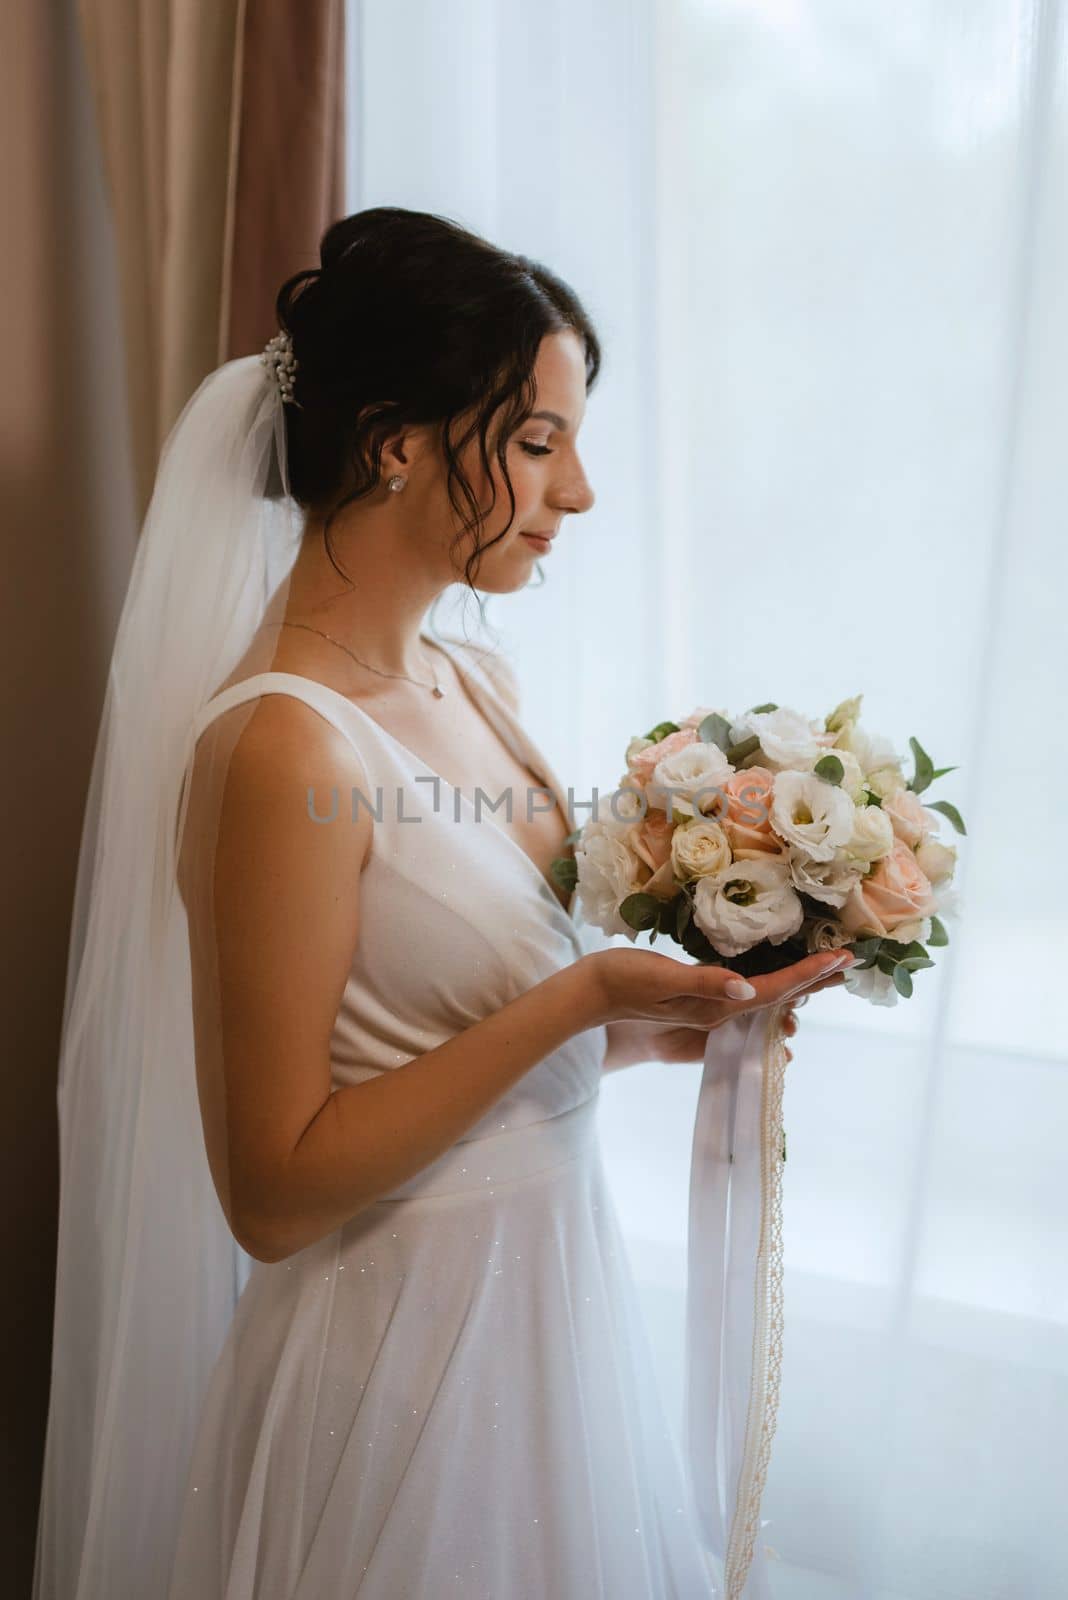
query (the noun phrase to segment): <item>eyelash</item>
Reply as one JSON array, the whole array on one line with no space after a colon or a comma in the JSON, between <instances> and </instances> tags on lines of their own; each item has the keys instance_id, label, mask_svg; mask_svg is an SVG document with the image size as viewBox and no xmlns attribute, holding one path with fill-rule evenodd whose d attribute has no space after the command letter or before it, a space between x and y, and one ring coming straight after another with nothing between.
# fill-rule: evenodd
<instances>
[{"instance_id":1,"label":"eyelash","mask_svg":"<svg viewBox=\"0 0 1068 1600\"><path fill-rule=\"evenodd\" d=\"M520 441L521 448L529 454L535 456L541 457L552 453L550 447L537 445L531 442L525 441Z\"/></svg>"}]
</instances>

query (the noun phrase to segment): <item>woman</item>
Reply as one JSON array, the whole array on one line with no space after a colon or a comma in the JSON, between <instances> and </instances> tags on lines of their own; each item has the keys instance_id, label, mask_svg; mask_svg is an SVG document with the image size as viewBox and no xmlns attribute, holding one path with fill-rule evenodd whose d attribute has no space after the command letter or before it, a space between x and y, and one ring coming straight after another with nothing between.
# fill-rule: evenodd
<instances>
[{"instance_id":1,"label":"woman","mask_svg":"<svg viewBox=\"0 0 1068 1600\"><path fill-rule=\"evenodd\" d=\"M565 522L594 503L576 443L601 351L575 294L543 267L427 214L378 207L337 222L322 239L321 265L283 284L266 371L235 361L204 382L168 441L119 633L93 790L76 909L60 1094L65 1156L54 1384L38 1560L38 1595L410 1599L448 1594L699 1600L718 1591L660 1403L596 1140L599 1075L633 1060L700 1060L709 1030L741 1014L842 981L826 954L738 988L730 973L604 942L579 924L547 873L572 827L560 782L520 726L513 677L498 656L421 630L425 611L456 580L483 594L515 591Z\"/></svg>"}]
</instances>

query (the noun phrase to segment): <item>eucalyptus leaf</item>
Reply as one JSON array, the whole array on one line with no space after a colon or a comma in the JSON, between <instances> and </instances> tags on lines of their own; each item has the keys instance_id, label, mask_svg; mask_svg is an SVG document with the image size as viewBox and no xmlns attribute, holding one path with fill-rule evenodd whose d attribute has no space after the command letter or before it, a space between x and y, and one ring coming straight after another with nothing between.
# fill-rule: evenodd
<instances>
[{"instance_id":1,"label":"eucalyptus leaf","mask_svg":"<svg viewBox=\"0 0 1068 1600\"><path fill-rule=\"evenodd\" d=\"M947 774L948 773L958 769L957 765L935 770L932 774L932 781Z\"/></svg>"},{"instance_id":2,"label":"eucalyptus leaf","mask_svg":"<svg viewBox=\"0 0 1068 1600\"><path fill-rule=\"evenodd\" d=\"M666 720L654 726L644 737L656 744L671 732L678 731L679 725L672 721Z\"/></svg>"},{"instance_id":3,"label":"eucalyptus leaf","mask_svg":"<svg viewBox=\"0 0 1068 1600\"><path fill-rule=\"evenodd\" d=\"M826 754L816 763L813 769L816 775L828 783L836 786L840 783L844 773L844 766L840 758L832 754Z\"/></svg>"},{"instance_id":4,"label":"eucalyptus leaf","mask_svg":"<svg viewBox=\"0 0 1068 1600\"><path fill-rule=\"evenodd\" d=\"M676 904L675 934L680 943L682 942L686 927L692 915L692 903L688 895L683 892Z\"/></svg>"},{"instance_id":5,"label":"eucalyptus leaf","mask_svg":"<svg viewBox=\"0 0 1068 1600\"><path fill-rule=\"evenodd\" d=\"M730 723L718 713L713 712L704 718L698 726L698 737L701 741L715 744L725 754L730 745Z\"/></svg>"},{"instance_id":6,"label":"eucalyptus leaf","mask_svg":"<svg viewBox=\"0 0 1068 1600\"><path fill-rule=\"evenodd\" d=\"M949 819L955 830L960 834L966 834L965 826L957 809L950 803L943 800L930 802L929 809L938 811Z\"/></svg>"},{"instance_id":7,"label":"eucalyptus leaf","mask_svg":"<svg viewBox=\"0 0 1068 1600\"><path fill-rule=\"evenodd\" d=\"M759 739L755 734L730 747L725 752L727 759L731 765L736 767L751 754L760 748Z\"/></svg>"},{"instance_id":8,"label":"eucalyptus leaf","mask_svg":"<svg viewBox=\"0 0 1068 1600\"><path fill-rule=\"evenodd\" d=\"M910 972L902 965L897 965L893 970L893 980L896 988L901 995L906 998L911 997L913 990L913 982Z\"/></svg>"},{"instance_id":9,"label":"eucalyptus leaf","mask_svg":"<svg viewBox=\"0 0 1068 1600\"><path fill-rule=\"evenodd\" d=\"M569 892L575 889L578 879L578 873L577 864L572 857L560 857L554 859L550 864L550 872L556 883Z\"/></svg>"},{"instance_id":10,"label":"eucalyptus leaf","mask_svg":"<svg viewBox=\"0 0 1068 1600\"><path fill-rule=\"evenodd\" d=\"M629 926L639 931L654 927L658 916L659 902L654 896L637 891L625 897L619 906L619 914Z\"/></svg>"},{"instance_id":11,"label":"eucalyptus leaf","mask_svg":"<svg viewBox=\"0 0 1068 1600\"><path fill-rule=\"evenodd\" d=\"M940 947L949 945L949 939L944 925L938 917L931 916L931 931L927 943L933 947Z\"/></svg>"},{"instance_id":12,"label":"eucalyptus leaf","mask_svg":"<svg viewBox=\"0 0 1068 1600\"><path fill-rule=\"evenodd\" d=\"M929 785L932 780L934 773L933 763L927 753L914 737L910 737L909 743L913 753L915 765L914 775L907 786L917 795L923 792Z\"/></svg>"},{"instance_id":13,"label":"eucalyptus leaf","mask_svg":"<svg viewBox=\"0 0 1068 1600\"><path fill-rule=\"evenodd\" d=\"M749 708L747 714L765 714L773 712L778 709L777 704L769 702Z\"/></svg>"}]
</instances>

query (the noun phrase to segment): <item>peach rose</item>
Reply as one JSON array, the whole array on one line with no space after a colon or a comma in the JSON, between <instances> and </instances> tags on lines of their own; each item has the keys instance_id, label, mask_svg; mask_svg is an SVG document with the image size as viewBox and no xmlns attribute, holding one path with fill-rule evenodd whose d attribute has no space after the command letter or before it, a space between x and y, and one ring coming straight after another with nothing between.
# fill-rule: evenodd
<instances>
[{"instance_id":1,"label":"peach rose","mask_svg":"<svg viewBox=\"0 0 1068 1600\"><path fill-rule=\"evenodd\" d=\"M659 761L665 757L695 742L697 738L696 730L692 727L679 729L635 753L628 763L631 775L643 788L648 784Z\"/></svg>"},{"instance_id":2,"label":"peach rose","mask_svg":"<svg viewBox=\"0 0 1068 1600\"><path fill-rule=\"evenodd\" d=\"M898 839L892 850L876 862L871 872L857 883L839 914L842 925L853 936L873 935L882 937L891 936L899 925L932 916L937 908L931 883L919 866L911 847Z\"/></svg>"},{"instance_id":3,"label":"peach rose","mask_svg":"<svg viewBox=\"0 0 1068 1600\"><path fill-rule=\"evenodd\" d=\"M635 824L628 838L631 849L654 872L671 858L671 842L674 826L663 809L650 807L643 821Z\"/></svg>"},{"instance_id":4,"label":"peach rose","mask_svg":"<svg viewBox=\"0 0 1068 1600\"><path fill-rule=\"evenodd\" d=\"M882 811L889 816L895 836L913 849L919 845L925 836L938 831L937 813L928 813L919 796L907 789L901 789L882 801Z\"/></svg>"},{"instance_id":5,"label":"peach rose","mask_svg":"<svg viewBox=\"0 0 1068 1600\"><path fill-rule=\"evenodd\" d=\"M735 857L741 859L751 859L762 854L777 855L784 852L783 843L771 828L770 816L775 773L759 765L736 771L721 787L724 802L717 798L716 809L709 813L721 824L729 840Z\"/></svg>"}]
</instances>

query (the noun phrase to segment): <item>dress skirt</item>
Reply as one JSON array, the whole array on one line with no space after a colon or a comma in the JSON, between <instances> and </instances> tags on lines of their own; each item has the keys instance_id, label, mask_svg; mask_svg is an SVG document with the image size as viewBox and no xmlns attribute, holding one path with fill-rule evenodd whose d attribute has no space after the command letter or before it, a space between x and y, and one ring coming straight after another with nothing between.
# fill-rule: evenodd
<instances>
[{"instance_id":1,"label":"dress skirt","mask_svg":"<svg viewBox=\"0 0 1068 1600\"><path fill-rule=\"evenodd\" d=\"M455 1145L411 1180L320 1241L279 1263L255 1263L211 1381L196 1440L168 1600L617 1600L710 1600L718 1591L698 1537L675 1439L666 1419L625 1247L602 1162L595 1094L570 1111Z\"/></svg>"}]
</instances>

